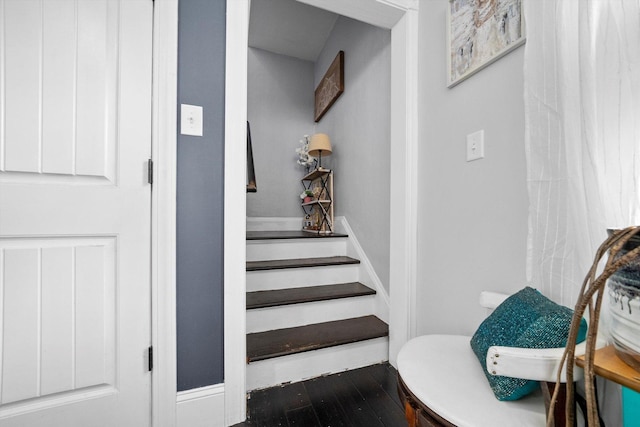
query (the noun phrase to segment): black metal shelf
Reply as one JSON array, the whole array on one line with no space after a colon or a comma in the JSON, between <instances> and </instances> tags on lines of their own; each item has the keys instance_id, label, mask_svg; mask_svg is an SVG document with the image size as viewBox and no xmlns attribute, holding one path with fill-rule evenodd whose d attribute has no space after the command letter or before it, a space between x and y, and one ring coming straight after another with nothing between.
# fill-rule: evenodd
<instances>
[{"instance_id":1,"label":"black metal shelf","mask_svg":"<svg viewBox=\"0 0 640 427\"><path fill-rule=\"evenodd\" d=\"M321 234L330 234L334 232L333 199L333 172L329 169L319 168L310 172L302 178L302 185L304 190L315 190L321 198L300 204L306 217L316 216L315 224L307 228L303 226L303 231Z\"/></svg>"}]
</instances>

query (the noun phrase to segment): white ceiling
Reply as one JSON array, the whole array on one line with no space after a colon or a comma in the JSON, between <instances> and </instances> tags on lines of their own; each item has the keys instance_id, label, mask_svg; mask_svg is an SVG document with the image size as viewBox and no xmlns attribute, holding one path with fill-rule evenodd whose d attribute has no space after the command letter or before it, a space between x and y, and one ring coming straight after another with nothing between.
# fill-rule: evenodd
<instances>
[{"instance_id":1,"label":"white ceiling","mask_svg":"<svg viewBox=\"0 0 640 427\"><path fill-rule=\"evenodd\" d=\"M294 0L251 0L249 31L249 46L301 59L315 62L326 42L339 15L304 4Z\"/></svg>"}]
</instances>

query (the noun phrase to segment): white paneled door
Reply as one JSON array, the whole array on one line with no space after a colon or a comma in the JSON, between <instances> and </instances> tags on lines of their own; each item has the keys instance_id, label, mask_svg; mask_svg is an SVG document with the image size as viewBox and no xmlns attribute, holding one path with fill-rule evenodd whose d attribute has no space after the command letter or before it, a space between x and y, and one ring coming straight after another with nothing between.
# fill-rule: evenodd
<instances>
[{"instance_id":1,"label":"white paneled door","mask_svg":"<svg viewBox=\"0 0 640 427\"><path fill-rule=\"evenodd\" d=\"M151 402L151 374L148 369L147 350L151 343L150 228L151 187L147 180L147 161L151 155L152 0L0 0L0 426L150 426Z\"/></svg>"}]
</instances>

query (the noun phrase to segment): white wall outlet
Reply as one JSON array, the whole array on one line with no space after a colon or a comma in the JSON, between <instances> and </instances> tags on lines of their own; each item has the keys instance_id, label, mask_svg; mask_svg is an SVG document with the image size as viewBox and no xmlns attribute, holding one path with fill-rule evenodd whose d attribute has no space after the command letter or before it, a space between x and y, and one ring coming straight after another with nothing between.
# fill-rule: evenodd
<instances>
[{"instance_id":1,"label":"white wall outlet","mask_svg":"<svg viewBox=\"0 0 640 427\"><path fill-rule=\"evenodd\" d=\"M467 162L484 158L484 130L481 130L467 135L467 143L466 158Z\"/></svg>"},{"instance_id":2,"label":"white wall outlet","mask_svg":"<svg viewBox=\"0 0 640 427\"><path fill-rule=\"evenodd\" d=\"M181 104L181 135L199 136L203 136L203 107L185 104Z\"/></svg>"}]
</instances>

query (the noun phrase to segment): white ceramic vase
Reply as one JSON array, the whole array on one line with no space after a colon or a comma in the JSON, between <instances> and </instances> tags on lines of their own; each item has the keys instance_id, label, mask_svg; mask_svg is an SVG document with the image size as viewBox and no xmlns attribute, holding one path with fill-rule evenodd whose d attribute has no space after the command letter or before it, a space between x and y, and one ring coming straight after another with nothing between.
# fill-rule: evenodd
<instances>
[{"instance_id":1,"label":"white ceramic vase","mask_svg":"<svg viewBox=\"0 0 640 427\"><path fill-rule=\"evenodd\" d=\"M610 331L616 352L624 361L635 369L640 371L640 257L636 257L630 264L620 269L610 277L608 282L609 302L609 309L611 316L611 326ZM640 236L636 235L624 247L619 256L640 245Z\"/></svg>"}]
</instances>

